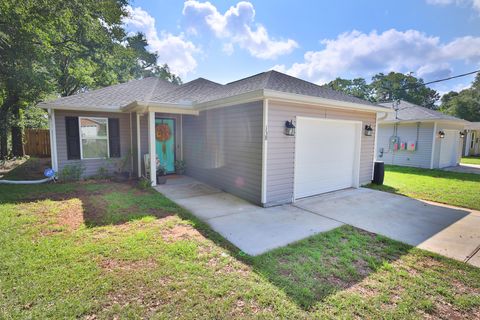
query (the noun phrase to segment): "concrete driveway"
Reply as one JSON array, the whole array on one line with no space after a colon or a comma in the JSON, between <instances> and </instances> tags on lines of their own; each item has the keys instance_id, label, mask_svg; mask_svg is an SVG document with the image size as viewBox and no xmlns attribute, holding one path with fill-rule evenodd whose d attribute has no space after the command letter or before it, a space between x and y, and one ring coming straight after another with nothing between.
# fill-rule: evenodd
<instances>
[{"instance_id":1,"label":"concrete driveway","mask_svg":"<svg viewBox=\"0 0 480 320\"><path fill-rule=\"evenodd\" d=\"M270 208L261 208L237 197L197 181L189 177L184 177L169 179L165 185L158 185L155 189L185 208L212 227L216 231L244 252L250 255L257 255L268 251L308 237L320 232L329 231L342 225L343 223L299 209L289 205Z\"/></svg>"},{"instance_id":2,"label":"concrete driveway","mask_svg":"<svg viewBox=\"0 0 480 320\"><path fill-rule=\"evenodd\" d=\"M296 201L295 206L321 216L329 218L412 245L462 261L468 262L480 267L480 253L477 252L480 247L480 212L473 210L448 206L369 189L363 188L359 189L349 189Z\"/></svg>"},{"instance_id":3,"label":"concrete driveway","mask_svg":"<svg viewBox=\"0 0 480 320\"><path fill-rule=\"evenodd\" d=\"M199 182L189 177L183 177L175 179L169 179L166 184L155 187L158 191L192 212L240 249L250 255L257 255L319 233L331 230L342 225L347 224L453 258L473 264L480 267L480 212L430 203L388 193L363 188L359 189L348 189L300 200L291 205L287 205L270 208L260 208L234 196Z\"/></svg>"},{"instance_id":4,"label":"concrete driveway","mask_svg":"<svg viewBox=\"0 0 480 320\"><path fill-rule=\"evenodd\" d=\"M444 168L443 169L443 170L455 172L466 173L480 174L480 165L470 164L458 164L460 165Z\"/></svg>"}]
</instances>

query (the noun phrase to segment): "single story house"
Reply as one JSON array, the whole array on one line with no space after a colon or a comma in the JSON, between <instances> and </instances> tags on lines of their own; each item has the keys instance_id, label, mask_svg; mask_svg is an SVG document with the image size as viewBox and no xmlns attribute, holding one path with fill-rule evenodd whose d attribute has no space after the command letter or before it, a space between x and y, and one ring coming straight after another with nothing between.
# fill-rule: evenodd
<instances>
[{"instance_id":1,"label":"single story house","mask_svg":"<svg viewBox=\"0 0 480 320\"><path fill-rule=\"evenodd\" d=\"M394 108L391 103L380 104L386 107L390 107L394 112L389 114L378 122L378 135L376 145L376 152L377 160L383 161L387 164L425 168L441 168L458 165L461 156L464 132L467 121L404 101L400 101Z\"/></svg>"},{"instance_id":2,"label":"single story house","mask_svg":"<svg viewBox=\"0 0 480 320\"><path fill-rule=\"evenodd\" d=\"M463 156L476 156L480 155L480 122L472 122L465 127L465 135L463 147Z\"/></svg>"},{"instance_id":3,"label":"single story house","mask_svg":"<svg viewBox=\"0 0 480 320\"><path fill-rule=\"evenodd\" d=\"M359 186L371 182L374 162L376 115L383 116L391 112L390 108L378 105L275 71L268 71L223 85L201 78L179 85L155 78L147 78L61 98L39 104L49 112L53 169L60 172L65 166L80 163L86 168L84 175L94 175L99 169L110 165L115 158L132 157L130 170L137 176L147 176L155 186L156 160L170 173L175 173L175 160L185 160L187 175L261 206L269 206L291 203L296 199L340 189ZM153 175L147 175L144 163L151 169ZM145 154L156 154L158 158L149 156L147 161Z\"/></svg>"}]
</instances>

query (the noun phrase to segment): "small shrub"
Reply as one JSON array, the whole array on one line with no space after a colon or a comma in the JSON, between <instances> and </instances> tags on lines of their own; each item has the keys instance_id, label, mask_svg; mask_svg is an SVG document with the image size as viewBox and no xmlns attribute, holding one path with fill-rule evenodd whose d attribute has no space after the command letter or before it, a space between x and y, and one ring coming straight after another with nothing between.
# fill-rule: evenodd
<instances>
[{"instance_id":1,"label":"small shrub","mask_svg":"<svg viewBox=\"0 0 480 320\"><path fill-rule=\"evenodd\" d=\"M60 180L65 181L79 181L81 178L85 170L85 167L80 163L76 163L78 164L72 164L64 166L59 175Z\"/></svg>"},{"instance_id":2,"label":"small shrub","mask_svg":"<svg viewBox=\"0 0 480 320\"><path fill-rule=\"evenodd\" d=\"M100 179L102 180L104 179L108 179L110 177L110 173L107 167L102 166L98 168L97 171L96 175L92 178L96 179Z\"/></svg>"},{"instance_id":3,"label":"small shrub","mask_svg":"<svg viewBox=\"0 0 480 320\"><path fill-rule=\"evenodd\" d=\"M147 179L143 177L138 181L138 187L143 190L146 190L151 188L151 182Z\"/></svg>"},{"instance_id":4,"label":"small shrub","mask_svg":"<svg viewBox=\"0 0 480 320\"><path fill-rule=\"evenodd\" d=\"M176 160L175 163L175 169L177 174L181 174L181 175L185 173L186 168L186 164L184 160Z\"/></svg>"}]
</instances>

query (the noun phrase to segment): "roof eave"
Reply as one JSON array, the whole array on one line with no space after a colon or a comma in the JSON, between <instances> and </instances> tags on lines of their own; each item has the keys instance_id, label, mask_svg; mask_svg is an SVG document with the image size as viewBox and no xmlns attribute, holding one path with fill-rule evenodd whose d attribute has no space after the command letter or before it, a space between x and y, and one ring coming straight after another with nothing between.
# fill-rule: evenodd
<instances>
[{"instance_id":1,"label":"roof eave","mask_svg":"<svg viewBox=\"0 0 480 320\"><path fill-rule=\"evenodd\" d=\"M383 120L379 122L382 123L408 123L429 122L436 122L447 123L462 124L466 126L470 123L469 122L465 120L461 119L456 120L452 119L432 118L428 119L416 119L402 120L398 119L392 120Z\"/></svg>"},{"instance_id":2,"label":"roof eave","mask_svg":"<svg viewBox=\"0 0 480 320\"><path fill-rule=\"evenodd\" d=\"M112 106L107 108L91 107L82 106L78 105L68 105L56 104L45 102L43 102L36 105L39 107L43 109L63 110L74 111L79 111L100 112L123 112L120 108L116 106Z\"/></svg>"},{"instance_id":3,"label":"roof eave","mask_svg":"<svg viewBox=\"0 0 480 320\"><path fill-rule=\"evenodd\" d=\"M179 114L198 115L199 111L195 109L192 104L184 104L166 103L151 101L134 101L121 109L125 112L138 112L136 113L153 112L166 113Z\"/></svg>"},{"instance_id":4,"label":"roof eave","mask_svg":"<svg viewBox=\"0 0 480 320\"><path fill-rule=\"evenodd\" d=\"M274 90L266 89L264 91L264 98L268 99L286 101L297 103L315 104L328 107L335 108L354 110L358 110L374 112L392 113L394 112L392 109L385 107L370 105L338 100L324 98L298 94L282 92Z\"/></svg>"}]
</instances>

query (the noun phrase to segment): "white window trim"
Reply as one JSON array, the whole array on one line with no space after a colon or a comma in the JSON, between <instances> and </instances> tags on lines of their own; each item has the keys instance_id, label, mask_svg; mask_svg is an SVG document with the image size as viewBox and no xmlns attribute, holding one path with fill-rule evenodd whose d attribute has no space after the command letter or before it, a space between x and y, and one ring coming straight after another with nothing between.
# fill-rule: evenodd
<instances>
[{"instance_id":1,"label":"white window trim","mask_svg":"<svg viewBox=\"0 0 480 320\"><path fill-rule=\"evenodd\" d=\"M108 118L106 117L91 117L86 116L82 117L78 117L79 124L80 154L80 159L83 160L93 160L106 159L110 158L109 141L109 131ZM84 158L83 155L82 137L81 130L81 119L95 119L106 120L106 135L105 140L107 140L107 157L89 158ZM98 137L95 139L105 139L103 138L98 138Z\"/></svg>"}]
</instances>

